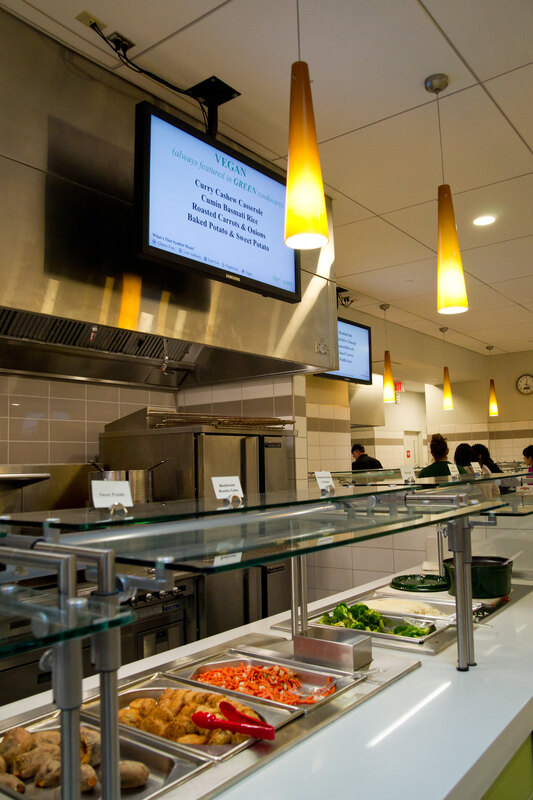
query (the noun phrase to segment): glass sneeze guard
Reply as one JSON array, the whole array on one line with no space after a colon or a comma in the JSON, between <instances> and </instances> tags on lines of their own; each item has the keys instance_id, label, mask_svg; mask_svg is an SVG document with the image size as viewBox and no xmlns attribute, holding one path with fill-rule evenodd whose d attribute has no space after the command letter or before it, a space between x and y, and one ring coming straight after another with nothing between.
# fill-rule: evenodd
<instances>
[{"instance_id":1,"label":"glass sneeze guard","mask_svg":"<svg viewBox=\"0 0 533 800\"><path fill-rule=\"evenodd\" d=\"M380 489L365 487L345 488L334 495L320 496L316 490L313 499L306 493L303 500L297 495L268 496L254 505L203 514L196 509L173 519L161 519L158 512L149 520L141 522L139 517L109 524L103 519L92 522L80 518L77 525L68 511L49 521L41 514L40 525L62 530L61 543L87 547L112 548L118 562L152 566L159 563L173 569L188 569L207 573L256 565L332 547L336 547L430 525L443 521L497 508L505 502L498 498L486 502L473 501L459 508L448 503L425 505L421 496L421 503L407 503L406 498L412 495L412 488L400 485ZM2 521L6 529L14 525L25 525L28 515L22 514ZM83 517L85 510L78 510Z\"/></svg>"},{"instance_id":2,"label":"glass sneeze guard","mask_svg":"<svg viewBox=\"0 0 533 800\"><path fill-rule=\"evenodd\" d=\"M39 648L48 647L58 642L90 635L132 622L135 616L131 609L123 606L113 610L106 602L97 602L78 597L66 602L58 594L39 591L14 584L8 583L0 586L0 658L27 652ZM18 636L13 634L13 619L22 632Z\"/></svg>"}]
</instances>

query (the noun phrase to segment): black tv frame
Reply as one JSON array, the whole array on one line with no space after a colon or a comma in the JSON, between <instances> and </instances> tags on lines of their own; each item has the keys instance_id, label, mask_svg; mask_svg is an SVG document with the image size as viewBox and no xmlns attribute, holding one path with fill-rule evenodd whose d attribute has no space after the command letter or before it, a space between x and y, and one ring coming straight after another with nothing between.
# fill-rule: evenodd
<instances>
[{"instance_id":1,"label":"black tv frame","mask_svg":"<svg viewBox=\"0 0 533 800\"><path fill-rule=\"evenodd\" d=\"M372 385L372 346L371 327L345 318L338 317L337 322L342 322L357 328L368 330L369 358L369 372L370 376L369 380L361 379L356 379L348 376L336 375L326 372L318 374L318 377L322 377L351 383L367 385Z\"/></svg>"},{"instance_id":2,"label":"black tv frame","mask_svg":"<svg viewBox=\"0 0 533 800\"><path fill-rule=\"evenodd\" d=\"M294 250L294 292L240 275L227 272L223 269L151 246L148 241L149 223L150 175L150 122L152 114L227 155L260 172L284 186L286 182L282 177L258 162L192 126L175 116L146 101L136 105L134 187L135 254L140 258L172 267L206 275L213 279L267 296L293 303L301 301L300 254L299 250ZM283 237L283 229L279 234Z\"/></svg>"}]
</instances>

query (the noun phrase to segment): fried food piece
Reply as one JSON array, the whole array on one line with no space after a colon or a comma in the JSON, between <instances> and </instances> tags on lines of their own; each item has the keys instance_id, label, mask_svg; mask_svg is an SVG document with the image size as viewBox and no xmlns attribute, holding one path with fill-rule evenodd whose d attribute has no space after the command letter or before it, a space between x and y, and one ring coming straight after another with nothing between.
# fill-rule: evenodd
<instances>
[{"instance_id":1,"label":"fried food piece","mask_svg":"<svg viewBox=\"0 0 533 800\"><path fill-rule=\"evenodd\" d=\"M231 732L224 730L219 729L211 730L211 734L208 740L207 744L216 746L231 745L232 743L232 736Z\"/></svg>"},{"instance_id":2,"label":"fried food piece","mask_svg":"<svg viewBox=\"0 0 533 800\"><path fill-rule=\"evenodd\" d=\"M0 758L0 774L5 773L6 771L6 764L5 760L1 755Z\"/></svg>"},{"instance_id":3,"label":"fried food piece","mask_svg":"<svg viewBox=\"0 0 533 800\"><path fill-rule=\"evenodd\" d=\"M134 727L138 728L142 719L138 711L127 707L119 710L119 722Z\"/></svg>"},{"instance_id":4,"label":"fried food piece","mask_svg":"<svg viewBox=\"0 0 533 800\"><path fill-rule=\"evenodd\" d=\"M60 761L60 747L56 744L44 744L16 757L11 763L11 772L16 776L22 779L26 779L34 776L39 770L43 763L52 758Z\"/></svg>"},{"instance_id":5,"label":"fried food piece","mask_svg":"<svg viewBox=\"0 0 533 800\"><path fill-rule=\"evenodd\" d=\"M15 758L15 757L24 753L31 749L33 745L33 741L32 734L24 728L20 727L16 727L7 732L0 743L0 755L8 762Z\"/></svg>"},{"instance_id":6,"label":"fried food piece","mask_svg":"<svg viewBox=\"0 0 533 800\"><path fill-rule=\"evenodd\" d=\"M155 698L147 697L148 698L142 697L134 700L129 704L130 709L135 709L139 713L141 717L146 717L153 711L156 706L157 702Z\"/></svg>"},{"instance_id":7,"label":"fried food piece","mask_svg":"<svg viewBox=\"0 0 533 800\"><path fill-rule=\"evenodd\" d=\"M208 738L206 735L196 734L186 734L177 739L176 741L181 744L200 745L206 744Z\"/></svg>"},{"instance_id":8,"label":"fried food piece","mask_svg":"<svg viewBox=\"0 0 533 800\"><path fill-rule=\"evenodd\" d=\"M210 707L218 710L219 703L226 698L222 694L214 693L209 693L206 703Z\"/></svg>"},{"instance_id":9,"label":"fried food piece","mask_svg":"<svg viewBox=\"0 0 533 800\"><path fill-rule=\"evenodd\" d=\"M0 787L5 786L19 793L25 793L25 784L16 777L16 776L4 773L0 775Z\"/></svg>"},{"instance_id":10,"label":"fried food piece","mask_svg":"<svg viewBox=\"0 0 533 800\"><path fill-rule=\"evenodd\" d=\"M91 790L96 784L98 779L95 771L93 767L89 764L81 764L80 783L80 788L81 792L87 792Z\"/></svg>"},{"instance_id":11,"label":"fried food piece","mask_svg":"<svg viewBox=\"0 0 533 800\"><path fill-rule=\"evenodd\" d=\"M93 766L98 766L101 762L101 739L100 732L91 728L80 726L80 741L81 763Z\"/></svg>"},{"instance_id":12,"label":"fried food piece","mask_svg":"<svg viewBox=\"0 0 533 800\"><path fill-rule=\"evenodd\" d=\"M61 745L61 734L59 730L47 730L43 731L32 733L33 747L38 747L49 744L57 745Z\"/></svg>"},{"instance_id":13,"label":"fried food piece","mask_svg":"<svg viewBox=\"0 0 533 800\"><path fill-rule=\"evenodd\" d=\"M252 709L247 706L240 703L232 700L232 705L239 711L261 722L261 717Z\"/></svg>"},{"instance_id":14,"label":"fried food piece","mask_svg":"<svg viewBox=\"0 0 533 800\"><path fill-rule=\"evenodd\" d=\"M138 729L160 736L164 736L169 723L169 722L156 718L152 715L141 719Z\"/></svg>"},{"instance_id":15,"label":"fried food piece","mask_svg":"<svg viewBox=\"0 0 533 800\"><path fill-rule=\"evenodd\" d=\"M175 695L179 690L174 689L170 688L166 688L162 693L159 698L157 702L158 705L166 705L170 703Z\"/></svg>"},{"instance_id":16,"label":"fried food piece","mask_svg":"<svg viewBox=\"0 0 533 800\"><path fill-rule=\"evenodd\" d=\"M164 737L170 740L175 741L186 734L185 727L178 720L174 720L167 724L164 734Z\"/></svg>"},{"instance_id":17,"label":"fried food piece","mask_svg":"<svg viewBox=\"0 0 533 800\"><path fill-rule=\"evenodd\" d=\"M119 761L120 779L121 788L137 788L145 785L148 781L150 773L148 768L143 762L127 760Z\"/></svg>"},{"instance_id":18,"label":"fried food piece","mask_svg":"<svg viewBox=\"0 0 533 800\"><path fill-rule=\"evenodd\" d=\"M60 780L61 766L60 761L54 758L50 758L42 763L34 778L35 785L42 788L58 785Z\"/></svg>"},{"instance_id":19,"label":"fried food piece","mask_svg":"<svg viewBox=\"0 0 533 800\"><path fill-rule=\"evenodd\" d=\"M164 706L156 705L152 711L148 716L166 723L170 722L173 718L174 714L170 705L165 703Z\"/></svg>"}]
</instances>

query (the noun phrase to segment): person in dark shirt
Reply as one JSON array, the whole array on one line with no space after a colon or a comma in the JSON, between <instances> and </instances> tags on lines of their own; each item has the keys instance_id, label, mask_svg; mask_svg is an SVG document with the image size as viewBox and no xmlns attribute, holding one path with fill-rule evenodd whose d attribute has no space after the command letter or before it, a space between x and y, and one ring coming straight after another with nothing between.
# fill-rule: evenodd
<instances>
[{"instance_id":1,"label":"person in dark shirt","mask_svg":"<svg viewBox=\"0 0 533 800\"><path fill-rule=\"evenodd\" d=\"M377 459L366 454L364 446L361 444L354 444L351 449L353 459L352 470L370 470L381 469L383 468L381 462Z\"/></svg>"},{"instance_id":2,"label":"person in dark shirt","mask_svg":"<svg viewBox=\"0 0 533 800\"><path fill-rule=\"evenodd\" d=\"M433 434L430 444L430 448L431 454L434 460L433 463L423 468L420 472L418 477L429 477L446 476L450 475L447 457L449 451L447 441L441 434Z\"/></svg>"},{"instance_id":3,"label":"person in dark shirt","mask_svg":"<svg viewBox=\"0 0 533 800\"><path fill-rule=\"evenodd\" d=\"M473 449L480 464L484 465L493 473L502 473L503 471L493 460L487 447L480 443L472 445L472 449Z\"/></svg>"}]
</instances>

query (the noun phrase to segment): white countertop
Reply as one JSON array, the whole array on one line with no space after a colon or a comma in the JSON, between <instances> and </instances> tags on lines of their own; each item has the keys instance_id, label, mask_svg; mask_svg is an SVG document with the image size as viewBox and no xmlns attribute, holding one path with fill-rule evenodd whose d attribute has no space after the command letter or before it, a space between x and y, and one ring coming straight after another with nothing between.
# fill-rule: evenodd
<instances>
[{"instance_id":1,"label":"white countertop","mask_svg":"<svg viewBox=\"0 0 533 800\"><path fill-rule=\"evenodd\" d=\"M388 687L219 795L222 800L269 800L288 797L324 800L334 794L336 800L405 800L479 800L533 729L533 591L475 630L475 652L478 666L460 674L455 668L457 655L455 644L435 656L420 654L421 667ZM120 677L157 667L175 656L185 656L251 632L269 633L272 622L285 618L287 613L248 625L121 668ZM50 703L51 691L4 707L1 719ZM399 659L414 660L413 652L386 651ZM181 791L178 787L163 796L169 800L179 800ZM353 590L333 596L333 601L339 601L353 594ZM83 682L88 689L97 685L97 676ZM382 581L367 584L368 589L376 588ZM323 601L310 605L311 609L323 605Z\"/></svg>"}]
</instances>

